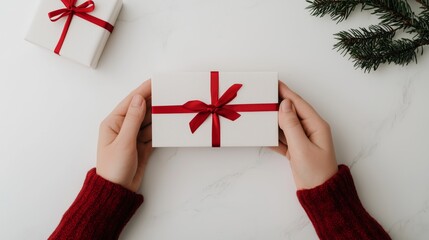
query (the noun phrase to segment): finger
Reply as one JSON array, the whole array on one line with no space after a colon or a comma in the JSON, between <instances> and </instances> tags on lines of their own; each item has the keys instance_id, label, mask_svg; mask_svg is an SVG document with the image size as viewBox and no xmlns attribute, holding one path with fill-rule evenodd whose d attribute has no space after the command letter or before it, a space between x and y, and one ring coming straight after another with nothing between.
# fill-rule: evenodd
<instances>
[{"instance_id":1,"label":"finger","mask_svg":"<svg viewBox=\"0 0 429 240\"><path fill-rule=\"evenodd\" d=\"M149 99L146 99L146 113L147 113L143 122L142 125L144 127L149 126L147 125L151 124L152 120L152 113L151 115L152 109L151 102L151 98L147 98Z\"/></svg>"},{"instance_id":2,"label":"finger","mask_svg":"<svg viewBox=\"0 0 429 240\"><path fill-rule=\"evenodd\" d=\"M279 125L285 135L288 146L290 150L296 149L300 149L308 143L308 139L303 129L296 113L293 109L292 102L288 99L284 99L281 103L279 109Z\"/></svg>"},{"instance_id":3,"label":"finger","mask_svg":"<svg viewBox=\"0 0 429 240\"><path fill-rule=\"evenodd\" d=\"M300 120L301 125L309 140L313 143L322 148L326 149L330 149L332 145L332 138L329 126L325 120L314 110L314 108L297 94L290 89L283 83L279 81L279 94L281 98L287 98L291 100L298 116Z\"/></svg>"},{"instance_id":4,"label":"finger","mask_svg":"<svg viewBox=\"0 0 429 240\"><path fill-rule=\"evenodd\" d=\"M116 138L121 128L123 120L123 117L113 116L109 115L108 117L101 122L99 129L99 144L104 145L108 145L113 142Z\"/></svg>"},{"instance_id":5,"label":"finger","mask_svg":"<svg viewBox=\"0 0 429 240\"><path fill-rule=\"evenodd\" d=\"M288 146L284 144L281 142L279 142L279 146L271 147L270 148L274 151L282 155L287 157L289 160L288 151Z\"/></svg>"},{"instance_id":6,"label":"finger","mask_svg":"<svg viewBox=\"0 0 429 240\"><path fill-rule=\"evenodd\" d=\"M152 139L152 125L148 125L148 126L140 130L139 134L138 135L138 139L137 139L139 143L147 143L151 141Z\"/></svg>"},{"instance_id":7,"label":"finger","mask_svg":"<svg viewBox=\"0 0 429 240\"><path fill-rule=\"evenodd\" d=\"M149 160L149 158L153 150L151 141L150 143L144 144L139 144L138 147L139 156L138 159L138 164L137 168L136 173L133 180L134 182L141 183L143 179L145 171L146 168Z\"/></svg>"},{"instance_id":8,"label":"finger","mask_svg":"<svg viewBox=\"0 0 429 240\"><path fill-rule=\"evenodd\" d=\"M137 94L141 95L144 99L147 99L151 97L151 80L149 79L142 83L139 87L134 90L124 99L120 102L112 112L111 114L114 115L123 115L123 116L127 113L128 109L128 108L133 97Z\"/></svg>"},{"instance_id":9,"label":"finger","mask_svg":"<svg viewBox=\"0 0 429 240\"><path fill-rule=\"evenodd\" d=\"M279 142L283 143L283 144L287 145L287 141L285 136L282 130L280 129L279 133L278 131L279 135L278 133L279 137Z\"/></svg>"},{"instance_id":10,"label":"finger","mask_svg":"<svg viewBox=\"0 0 429 240\"><path fill-rule=\"evenodd\" d=\"M125 144L131 144L135 143L142 123L145 116L146 110L146 104L144 99L141 95L137 94L138 95L133 96L132 100L129 106L119 133L118 138L119 141Z\"/></svg>"},{"instance_id":11,"label":"finger","mask_svg":"<svg viewBox=\"0 0 429 240\"><path fill-rule=\"evenodd\" d=\"M317 121L323 121L323 120L309 103L308 103L301 97L286 86L283 82L279 81L279 94L282 99L290 99L295 107L296 111L298 115L301 119L313 119Z\"/></svg>"}]
</instances>

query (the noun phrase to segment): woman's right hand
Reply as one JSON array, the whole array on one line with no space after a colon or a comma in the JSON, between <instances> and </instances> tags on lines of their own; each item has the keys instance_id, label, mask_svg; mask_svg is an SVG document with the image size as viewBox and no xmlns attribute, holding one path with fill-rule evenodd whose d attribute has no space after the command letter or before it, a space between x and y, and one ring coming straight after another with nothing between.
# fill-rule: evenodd
<instances>
[{"instance_id":1,"label":"woman's right hand","mask_svg":"<svg viewBox=\"0 0 429 240\"><path fill-rule=\"evenodd\" d=\"M321 118L311 105L290 89L283 83L279 80L279 94L282 100L279 109L279 127L282 130L279 137L279 146L273 149L285 156L289 159L296 186L298 190L314 188L322 184L336 173L338 170L332 138L328 123Z\"/></svg>"}]
</instances>

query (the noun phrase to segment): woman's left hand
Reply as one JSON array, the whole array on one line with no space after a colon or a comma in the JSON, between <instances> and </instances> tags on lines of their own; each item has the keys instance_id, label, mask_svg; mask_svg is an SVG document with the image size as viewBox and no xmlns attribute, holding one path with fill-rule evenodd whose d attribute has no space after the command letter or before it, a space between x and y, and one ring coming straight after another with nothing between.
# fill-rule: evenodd
<instances>
[{"instance_id":1,"label":"woman's left hand","mask_svg":"<svg viewBox=\"0 0 429 240\"><path fill-rule=\"evenodd\" d=\"M120 185L134 192L136 192L140 187L148 160L152 152L152 137L151 116L150 112L151 104L150 100L151 96L151 81L147 80L141 85L127 96L103 121L100 126L97 156L96 172L100 176L109 181Z\"/></svg>"}]
</instances>

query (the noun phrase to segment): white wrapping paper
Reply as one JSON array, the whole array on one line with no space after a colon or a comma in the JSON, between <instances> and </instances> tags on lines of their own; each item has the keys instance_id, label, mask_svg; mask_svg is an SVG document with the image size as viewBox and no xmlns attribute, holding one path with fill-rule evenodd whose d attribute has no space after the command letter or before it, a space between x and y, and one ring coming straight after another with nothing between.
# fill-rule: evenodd
<instances>
[{"instance_id":1,"label":"white wrapping paper","mask_svg":"<svg viewBox=\"0 0 429 240\"><path fill-rule=\"evenodd\" d=\"M278 111L262 111L260 112L238 112L242 116L233 121L220 116L221 142L221 147L228 146L278 146ZM195 73L170 73L156 74L152 79L152 106L181 105L191 100L199 100L209 104L211 100L210 89L210 72L199 72ZM173 114L152 114L152 143L154 147L171 147L212 146L212 120L211 116L192 134L188 124L197 113L175 113ZM243 84L236 97L228 104L274 103L278 103L278 74L274 72L219 72L219 98L231 86L236 83Z\"/></svg>"},{"instance_id":2,"label":"white wrapping paper","mask_svg":"<svg viewBox=\"0 0 429 240\"><path fill-rule=\"evenodd\" d=\"M111 33L103 28L77 16L73 16L72 21L59 55L93 68L96 67L107 40ZM64 17L55 22L51 22L48 16L49 12L65 7L61 0L41 0L25 40L53 51L54 51L63 30L67 17ZM94 0L95 6L94 11L87 13L109 23L114 26L122 6L122 0ZM78 0L76 6L80 5L85 0Z\"/></svg>"}]
</instances>

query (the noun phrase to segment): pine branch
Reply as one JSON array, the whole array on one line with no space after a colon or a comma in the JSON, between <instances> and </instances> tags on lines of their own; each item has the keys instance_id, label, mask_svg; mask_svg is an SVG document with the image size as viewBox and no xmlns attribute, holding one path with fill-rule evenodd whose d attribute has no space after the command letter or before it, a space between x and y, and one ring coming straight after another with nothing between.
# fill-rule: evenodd
<instances>
[{"instance_id":1,"label":"pine branch","mask_svg":"<svg viewBox=\"0 0 429 240\"><path fill-rule=\"evenodd\" d=\"M338 41L334 46L335 49L343 54L350 54L350 58L354 61L356 67L360 67L366 72L377 69L381 63L394 63L400 65L406 65L413 61L417 62L417 54L423 54L423 45L429 45L429 0L416 0L421 6L422 12L417 15L413 12L410 6L406 0L311 0L307 0L310 4L308 7L312 15L321 17L329 14L334 21L340 22L348 18L353 11L360 5L362 11L370 11L371 14L377 15L381 22L377 25L372 25L367 28L351 29L347 31L342 31L334 35ZM414 36L410 39L405 39L393 40L396 32L401 29Z\"/></svg>"},{"instance_id":2,"label":"pine branch","mask_svg":"<svg viewBox=\"0 0 429 240\"><path fill-rule=\"evenodd\" d=\"M397 40L394 40L381 45L376 46L374 49L373 46L367 45L362 46L359 48L354 48L350 49L350 54L354 62L354 66L359 68L364 69L365 72L369 72L378 68L380 64L387 63L393 63L404 66L408 64L413 61L417 62L417 53L423 53L422 45L429 44L429 39L419 39L415 40L405 39L401 39Z\"/></svg>"},{"instance_id":3,"label":"pine branch","mask_svg":"<svg viewBox=\"0 0 429 240\"><path fill-rule=\"evenodd\" d=\"M420 3L422 5L421 8L424 9L429 9L429 0L416 0L416 2Z\"/></svg>"},{"instance_id":4,"label":"pine branch","mask_svg":"<svg viewBox=\"0 0 429 240\"><path fill-rule=\"evenodd\" d=\"M417 21L417 23L421 31L417 31L419 35L429 35L429 0L415 0L422 5L421 6L422 11L419 15Z\"/></svg>"},{"instance_id":5,"label":"pine branch","mask_svg":"<svg viewBox=\"0 0 429 240\"><path fill-rule=\"evenodd\" d=\"M388 25L372 25L367 29L363 28L357 29L351 29L348 31L342 31L334 35L338 41L333 48L345 55L350 52L354 48L358 48L365 47L367 44L371 47L376 47L381 44L383 44L387 41L391 41L395 34L397 29L398 28L394 29Z\"/></svg>"},{"instance_id":6,"label":"pine branch","mask_svg":"<svg viewBox=\"0 0 429 240\"><path fill-rule=\"evenodd\" d=\"M306 8L310 10L311 15L315 16L322 17L329 14L332 19L338 22L340 22L348 18L351 13L355 9L357 5L361 4L364 1L362 0L314 0L314 1L306 0L310 5Z\"/></svg>"},{"instance_id":7,"label":"pine branch","mask_svg":"<svg viewBox=\"0 0 429 240\"><path fill-rule=\"evenodd\" d=\"M370 1L365 1L362 8L364 10L372 10L372 14L378 15L381 20L381 24L388 24L392 26L399 27L409 28L414 26L415 20L415 15L410 6L405 0L374 0Z\"/></svg>"},{"instance_id":8,"label":"pine branch","mask_svg":"<svg viewBox=\"0 0 429 240\"><path fill-rule=\"evenodd\" d=\"M417 33L420 37L429 37L429 9L421 14L420 14L415 23L417 27L413 32Z\"/></svg>"},{"instance_id":9,"label":"pine branch","mask_svg":"<svg viewBox=\"0 0 429 240\"><path fill-rule=\"evenodd\" d=\"M329 14L332 19L338 22L340 22L348 18L351 13L360 4L362 5L361 10L370 10L374 14L378 15L382 22L382 24L391 24L394 26L399 26L404 25L407 27L412 27L415 19L415 15L410 6L405 0L313 0L315 1L308 0L306 1L311 4L307 7L312 15L322 17ZM423 2L428 0L419 0Z\"/></svg>"}]
</instances>

